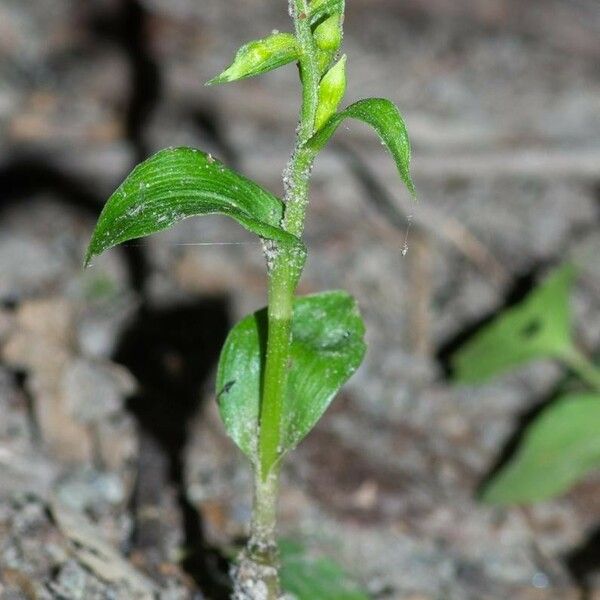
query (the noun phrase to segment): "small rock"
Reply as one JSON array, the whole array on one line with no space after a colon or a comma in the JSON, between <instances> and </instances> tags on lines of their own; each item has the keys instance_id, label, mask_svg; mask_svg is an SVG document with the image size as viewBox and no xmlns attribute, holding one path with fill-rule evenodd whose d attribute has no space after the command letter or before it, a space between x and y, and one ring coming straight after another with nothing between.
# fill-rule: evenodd
<instances>
[{"instance_id":1,"label":"small rock","mask_svg":"<svg viewBox=\"0 0 600 600\"><path fill-rule=\"evenodd\" d=\"M61 345L68 345L72 337L73 309L70 303L63 299L54 297L45 299L27 301L20 305L15 316L17 324L27 330L45 338L50 339Z\"/></svg>"},{"instance_id":2,"label":"small rock","mask_svg":"<svg viewBox=\"0 0 600 600\"><path fill-rule=\"evenodd\" d=\"M52 586L54 592L60 596L66 597L73 600L83 600L86 596L86 587L87 573L75 560L69 560L60 570L56 580Z\"/></svg>"},{"instance_id":3,"label":"small rock","mask_svg":"<svg viewBox=\"0 0 600 600\"><path fill-rule=\"evenodd\" d=\"M93 470L85 469L81 471L71 472L67 478L57 485L56 492L59 499L67 506L79 512L83 512L101 504L117 505L125 501L125 492L122 480L115 473L103 473Z\"/></svg>"},{"instance_id":4,"label":"small rock","mask_svg":"<svg viewBox=\"0 0 600 600\"><path fill-rule=\"evenodd\" d=\"M118 412L122 409L125 398L135 390L136 385L132 376L123 368L110 363L98 363L79 358L71 362L64 371L61 384L61 391L67 411L79 422L88 424L100 421Z\"/></svg>"}]
</instances>

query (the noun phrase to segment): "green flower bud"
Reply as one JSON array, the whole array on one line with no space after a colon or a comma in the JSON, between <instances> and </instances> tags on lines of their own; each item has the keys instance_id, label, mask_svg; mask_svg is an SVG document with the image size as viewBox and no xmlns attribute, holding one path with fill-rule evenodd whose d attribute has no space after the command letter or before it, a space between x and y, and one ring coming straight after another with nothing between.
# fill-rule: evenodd
<instances>
[{"instance_id":1,"label":"green flower bud","mask_svg":"<svg viewBox=\"0 0 600 600\"><path fill-rule=\"evenodd\" d=\"M325 74L329 69L331 65L333 59L335 55L335 53L330 52L318 49L317 50L317 60L319 71L321 75Z\"/></svg>"},{"instance_id":2,"label":"green flower bud","mask_svg":"<svg viewBox=\"0 0 600 600\"><path fill-rule=\"evenodd\" d=\"M335 114L340 103L346 91L346 55L343 55L339 61L331 68L323 78L320 84L318 93L319 101L315 122L315 131L317 131Z\"/></svg>"},{"instance_id":3,"label":"green flower bud","mask_svg":"<svg viewBox=\"0 0 600 600\"><path fill-rule=\"evenodd\" d=\"M317 26L314 32L314 37L316 45L320 50L331 52L335 52L341 47L342 41L342 18L340 14L334 14Z\"/></svg>"},{"instance_id":4,"label":"green flower bud","mask_svg":"<svg viewBox=\"0 0 600 600\"><path fill-rule=\"evenodd\" d=\"M250 42L239 49L231 66L222 73L209 81L207 85L226 83L255 76L276 69L289 63L298 60L299 56L298 44L294 35L290 33L274 33L268 37Z\"/></svg>"}]
</instances>

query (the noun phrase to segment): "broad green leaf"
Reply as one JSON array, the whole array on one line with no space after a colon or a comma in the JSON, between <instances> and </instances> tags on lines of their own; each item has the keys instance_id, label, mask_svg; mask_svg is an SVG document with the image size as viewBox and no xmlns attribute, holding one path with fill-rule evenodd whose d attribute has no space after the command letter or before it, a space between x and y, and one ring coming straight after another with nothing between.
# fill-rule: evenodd
<instances>
[{"instance_id":1,"label":"broad green leaf","mask_svg":"<svg viewBox=\"0 0 600 600\"><path fill-rule=\"evenodd\" d=\"M320 419L338 391L360 365L365 351L364 326L354 299L345 292L334 291L298 298L294 304L289 382L284 407L282 431L282 454L295 447ZM230 333L221 354L217 377L217 396L222 419L229 434L240 448L252 461L256 463L262 365L264 360L267 331L267 315L265 308L243 319Z\"/></svg>"},{"instance_id":2,"label":"broad green leaf","mask_svg":"<svg viewBox=\"0 0 600 600\"><path fill-rule=\"evenodd\" d=\"M318 93L318 105L315 122L315 129L319 130L337 110L339 105L342 100L346 90L346 55L343 55L339 61L327 72L320 83Z\"/></svg>"},{"instance_id":3,"label":"broad green leaf","mask_svg":"<svg viewBox=\"0 0 600 600\"><path fill-rule=\"evenodd\" d=\"M293 595L296 600L369 600L369 598L340 566L332 560L325 557L313 558L308 555L303 547L290 541L283 541L279 544L281 559L281 567L280 576L283 590Z\"/></svg>"},{"instance_id":4,"label":"broad green leaf","mask_svg":"<svg viewBox=\"0 0 600 600\"><path fill-rule=\"evenodd\" d=\"M232 217L248 230L264 238L276 240L282 243L300 245L299 240L279 228L283 212L283 204L279 199L256 184L231 170L209 155L190 148L165 149L137 166L109 199L100 216L87 251L85 262L87 266L93 257L120 243L152 234L170 227L177 222L188 217L218 213Z\"/></svg>"},{"instance_id":5,"label":"broad green leaf","mask_svg":"<svg viewBox=\"0 0 600 600\"><path fill-rule=\"evenodd\" d=\"M343 15L345 8L345 0L312 0L309 6L309 17L311 26L315 25L327 17L336 14Z\"/></svg>"},{"instance_id":6,"label":"broad green leaf","mask_svg":"<svg viewBox=\"0 0 600 600\"><path fill-rule=\"evenodd\" d=\"M484 491L482 500L495 504L527 503L541 501L564 492L593 469L600 469L600 394L573 394L564 397L547 407L526 431L522 442L515 455L490 483Z\"/></svg>"},{"instance_id":7,"label":"broad green leaf","mask_svg":"<svg viewBox=\"0 0 600 600\"><path fill-rule=\"evenodd\" d=\"M287 64L299 60L299 49L295 36L290 33L276 33L262 39L249 42L238 50L233 62L224 72L207 82L208 85L227 83L259 75L276 69Z\"/></svg>"},{"instance_id":8,"label":"broad green leaf","mask_svg":"<svg viewBox=\"0 0 600 600\"><path fill-rule=\"evenodd\" d=\"M333 116L307 143L307 147L317 153L323 149L337 129L345 119L350 118L362 121L372 126L378 134L382 142L388 149L393 157L401 177L411 194L415 196L416 192L410 174L411 147L405 123L398 109L391 101L385 99L371 98L359 101Z\"/></svg>"},{"instance_id":9,"label":"broad green leaf","mask_svg":"<svg viewBox=\"0 0 600 600\"><path fill-rule=\"evenodd\" d=\"M571 265L565 265L554 272L519 304L501 314L467 343L451 358L455 380L466 383L479 382L536 359L547 358L560 358L572 348L570 325L569 294L576 275L576 269Z\"/></svg>"}]
</instances>

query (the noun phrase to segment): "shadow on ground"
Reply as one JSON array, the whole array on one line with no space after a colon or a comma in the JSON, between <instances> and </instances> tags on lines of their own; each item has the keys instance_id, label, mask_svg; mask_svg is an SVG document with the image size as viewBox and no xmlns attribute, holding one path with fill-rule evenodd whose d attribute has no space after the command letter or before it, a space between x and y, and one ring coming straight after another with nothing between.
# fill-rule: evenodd
<instances>
[{"instance_id":1,"label":"shadow on ground","mask_svg":"<svg viewBox=\"0 0 600 600\"><path fill-rule=\"evenodd\" d=\"M186 557L182 566L194 579L203 591L216 600L228 598L228 564L217 550L208 545L204 536L201 517L187 499L185 493L183 454L187 441L189 422L198 411L203 389L213 371L230 325L227 299L222 297L200 299L192 303L158 309L142 308L136 319L123 334L114 358L129 369L139 381L141 392L130 400L129 409L136 417L141 427L140 461L133 508L137 518L132 544L134 550L140 550L152 560L152 553L160 549L168 532L156 511L164 500L164 494L169 485L175 490L183 521ZM158 563L165 557L155 556Z\"/></svg>"}]
</instances>

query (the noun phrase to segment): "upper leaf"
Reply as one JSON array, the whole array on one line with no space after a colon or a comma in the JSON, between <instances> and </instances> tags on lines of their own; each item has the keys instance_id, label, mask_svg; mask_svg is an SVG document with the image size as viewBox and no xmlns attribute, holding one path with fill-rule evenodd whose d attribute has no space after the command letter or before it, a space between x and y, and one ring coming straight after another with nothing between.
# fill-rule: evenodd
<instances>
[{"instance_id":1,"label":"upper leaf","mask_svg":"<svg viewBox=\"0 0 600 600\"><path fill-rule=\"evenodd\" d=\"M411 194L415 196L416 192L410 174L411 147L405 123L397 107L390 100L375 98L370 98L359 101L331 117L314 135L307 143L307 147L318 153L324 147L340 125L347 118L354 118L371 125L379 135L384 145L388 148L394 159L401 177Z\"/></svg>"},{"instance_id":2,"label":"upper leaf","mask_svg":"<svg viewBox=\"0 0 600 600\"><path fill-rule=\"evenodd\" d=\"M339 390L361 363L365 351L364 328L355 300L345 292L335 291L299 298L295 300L288 385L283 409L282 438L282 455L296 446L318 421ZM267 312L263 309L243 319L230 333L221 354L217 377L217 392L220 411L227 431L241 449L255 463L257 459L261 380L264 361L267 330Z\"/></svg>"},{"instance_id":3,"label":"upper leaf","mask_svg":"<svg viewBox=\"0 0 600 600\"><path fill-rule=\"evenodd\" d=\"M567 395L550 405L534 422L526 431L524 438L514 457L499 473L484 490L483 500L490 503L499 504L530 503L543 500L564 492L591 470L600 468L600 395L589 394Z\"/></svg>"},{"instance_id":4,"label":"upper leaf","mask_svg":"<svg viewBox=\"0 0 600 600\"><path fill-rule=\"evenodd\" d=\"M207 85L226 83L259 75L298 60L299 56L299 49L295 36L290 33L276 33L262 39L249 42L238 50L233 62L224 72L207 82Z\"/></svg>"},{"instance_id":5,"label":"upper leaf","mask_svg":"<svg viewBox=\"0 0 600 600\"><path fill-rule=\"evenodd\" d=\"M309 17L311 26L313 26L329 16L336 14L344 15L345 1L343 0L312 0L309 6Z\"/></svg>"},{"instance_id":6,"label":"upper leaf","mask_svg":"<svg viewBox=\"0 0 600 600\"><path fill-rule=\"evenodd\" d=\"M218 213L232 217L244 227L262 237L296 245L300 244L298 239L282 230L279 226L283 213L283 203L276 197L256 184L228 168L209 155L190 148L165 149L137 166L109 199L100 216L87 251L85 262L86 267L93 257L120 243L145 236L168 228L177 222L188 217Z\"/></svg>"},{"instance_id":7,"label":"upper leaf","mask_svg":"<svg viewBox=\"0 0 600 600\"><path fill-rule=\"evenodd\" d=\"M572 348L569 303L569 294L577 272L573 265L565 265L553 273L518 305L504 312L463 346L452 358L452 363L455 379L467 383L479 382L506 371L511 368L539 358L560 358Z\"/></svg>"}]
</instances>

